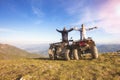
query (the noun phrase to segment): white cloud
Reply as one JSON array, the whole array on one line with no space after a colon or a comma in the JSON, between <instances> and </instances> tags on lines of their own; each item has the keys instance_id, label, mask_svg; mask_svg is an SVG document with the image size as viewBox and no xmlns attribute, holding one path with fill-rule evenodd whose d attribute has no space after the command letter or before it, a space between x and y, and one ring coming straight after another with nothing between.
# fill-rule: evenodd
<instances>
[{"instance_id":1,"label":"white cloud","mask_svg":"<svg viewBox=\"0 0 120 80\"><path fill-rule=\"evenodd\" d=\"M105 2L100 3L102 4L96 5L94 2L95 0L92 2L94 3L90 4L86 1L88 0L75 0L74 2L73 0L73 4L71 1L69 5L65 6L67 8L65 8L67 12L71 15L75 16L77 19L77 21L72 24L77 25L81 25L82 23L86 24L90 24L90 26L97 25L99 27L103 28L106 32L114 34L119 33L120 35L120 21L119 23L120 19L120 1L118 0L109 0ZM93 5L95 6L92 6Z\"/></svg>"},{"instance_id":2,"label":"white cloud","mask_svg":"<svg viewBox=\"0 0 120 80\"><path fill-rule=\"evenodd\" d=\"M44 21L40 20L37 20L33 23L37 25L38 25L42 23Z\"/></svg>"},{"instance_id":3,"label":"white cloud","mask_svg":"<svg viewBox=\"0 0 120 80\"><path fill-rule=\"evenodd\" d=\"M4 33L2 32L6 33L7 31L7 33L16 32L15 30L3 28L0 28L0 33Z\"/></svg>"},{"instance_id":4,"label":"white cloud","mask_svg":"<svg viewBox=\"0 0 120 80\"><path fill-rule=\"evenodd\" d=\"M42 0L31 0L31 6L33 13L39 17L40 17L44 16L44 12L42 10Z\"/></svg>"},{"instance_id":5,"label":"white cloud","mask_svg":"<svg viewBox=\"0 0 120 80\"><path fill-rule=\"evenodd\" d=\"M44 15L44 14L41 10L40 8L32 6L33 13L37 15L39 17L45 16Z\"/></svg>"},{"instance_id":6,"label":"white cloud","mask_svg":"<svg viewBox=\"0 0 120 80\"><path fill-rule=\"evenodd\" d=\"M118 0L110 0L105 4L104 4L98 14L99 14L99 17L103 17L101 18L105 19L97 24L99 25L109 33L120 33L119 29L120 31L120 21L119 23L120 19L120 12L119 14L120 10L120 1Z\"/></svg>"}]
</instances>

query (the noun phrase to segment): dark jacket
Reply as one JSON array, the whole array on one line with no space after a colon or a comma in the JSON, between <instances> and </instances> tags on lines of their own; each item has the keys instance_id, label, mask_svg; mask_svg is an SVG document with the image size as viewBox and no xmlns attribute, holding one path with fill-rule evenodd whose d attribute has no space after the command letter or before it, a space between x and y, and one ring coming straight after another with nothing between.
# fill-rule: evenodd
<instances>
[{"instance_id":1,"label":"dark jacket","mask_svg":"<svg viewBox=\"0 0 120 80\"><path fill-rule=\"evenodd\" d=\"M72 31L74 29L72 28L68 30L61 30L63 31L56 29L56 30L62 34L62 42L68 42L68 32Z\"/></svg>"}]
</instances>

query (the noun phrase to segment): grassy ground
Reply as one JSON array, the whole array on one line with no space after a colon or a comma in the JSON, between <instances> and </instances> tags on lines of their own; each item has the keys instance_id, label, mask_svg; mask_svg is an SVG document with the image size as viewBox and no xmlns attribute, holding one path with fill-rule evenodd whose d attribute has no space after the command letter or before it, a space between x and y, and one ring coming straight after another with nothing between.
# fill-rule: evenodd
<instances>
[{"instance_id":1,"label":"grassy ground","mask_svg":"<svg viewBox=\"0 0 120 80\"><path fill-rule=\"evenodd\" d=\"M98 59L91 60L90 58L85 58L77 61L75 60L67 61L59 60L53 61L54 60L49 60L42 58L44 59L29 59L5 60L0 60L0 80L120 80L120 55L115 53L111 53L107 54L101 54Z\"/></svg>"}]
</instances>

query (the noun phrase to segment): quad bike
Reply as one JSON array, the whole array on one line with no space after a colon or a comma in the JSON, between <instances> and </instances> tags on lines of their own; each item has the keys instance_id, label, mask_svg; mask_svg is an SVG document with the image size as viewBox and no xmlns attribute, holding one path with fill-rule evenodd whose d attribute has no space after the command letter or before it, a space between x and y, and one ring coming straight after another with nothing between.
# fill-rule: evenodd
<instances>
[{"instance_id":1,"label":"quad bike","mask_svg":"<svg viewBox=\"0 0 120 80\"><path fill-rule=\"evenodd\" d=\"M50 59L54 60L59 59L72 60L70 59L80 60L78 59L82 57L82 54L89 53L91 53L92 57L92 59L94 59L98 58L98 51L94 41L91 39L84 39L86 40L72 41L74 40L69 41L69 43L59 42L57 43L50 44L50 47L48 52L49 54ZM71 44L70 44L71 41L73 43Z\"/></svg>"},{"instance_id":2,"label":"quad bike","mask_svg":"<svg viewBox=\"0 0 120 80\"><path fill-rule=\"evenodd\" d=\"M73 58L77 60L82 57L82 54L89 53L91 53L92 57L92 59L94 59L98 58L98 51L94 41L90 38L88 39L76 41L73 42L72 45L67 45L70 46L66 49L66 53L69 57L71 54L70 52L72 51ZM67 60L71 60L69 59L67 58ZM71 58L71 57L70 56L70 58Z\"/></svg>"},{"instance_id":3,"label":"quad bike","mask_svg":"<svg viewBox=\"0 0 120 80\"><path fill-rule=\"evenodd\" d=\"M49 50L48 51L49 57L51 60L64 59L68 60L70 53L70 51L68 56L68 54L65 54L69 52L66 52L68 49L69 44L71 41L68 42L59 42L50 44Z\"/></svg>"},{"instance_id":4,"label":"quad bike","mask_svg":"<svg viewBox=\"0 0 120 80\"><path fill-rule=\"evenodd\" d=\"M82 33L81 37L82 37L80 40L76 41L70 40L67 42L59 42L50 44L50 46L48 52L50 59L54 60L59 59L64 59L68 60L72 59L79 60L80 58L81 56L82 58L82 54L89 53L91 53L93 59L94 59L98 58L98 52L95 42L90 38L86 39L85 37L85 33L84 35L86 29L85 28L82 24L82 28L80 28L81 33L82 31L81 35ZM97 27L92 27L94 28L89 28L89 30L91 30Z\"/></svg>"}]
</instances>

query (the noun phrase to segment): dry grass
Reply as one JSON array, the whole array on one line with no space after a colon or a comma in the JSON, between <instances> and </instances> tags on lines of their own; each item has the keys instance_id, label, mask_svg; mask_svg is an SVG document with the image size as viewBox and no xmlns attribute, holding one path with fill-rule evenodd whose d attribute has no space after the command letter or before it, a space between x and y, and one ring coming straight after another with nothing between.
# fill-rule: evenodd
<instances>
[{"instance_id":1,"label":"dry grass","mask_svg":"<svg viewBox=\"0 0 120 80\"><path fill-rule=\"evenodd\" d=\"M26 59L8 60L0 60L0 80L120 80L120 55L119 55L116 53L108 53L106 54L101 54L99 58L97 59L91 60L88 58L86 58L81 60L75 61L77 60L65 61L60 60L52 61L54 60L36 59Z\"/></svg>"}]
</instances>

